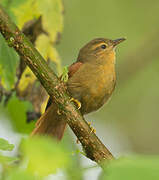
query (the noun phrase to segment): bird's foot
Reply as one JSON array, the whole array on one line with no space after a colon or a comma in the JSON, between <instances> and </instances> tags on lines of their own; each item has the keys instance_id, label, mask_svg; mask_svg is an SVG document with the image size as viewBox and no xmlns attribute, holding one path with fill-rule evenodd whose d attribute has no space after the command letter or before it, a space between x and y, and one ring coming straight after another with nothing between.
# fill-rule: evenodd
<instances>
[{"instance_id":1,"label":"bird's foot","mask_svg":"<svg viewBox=\"0 0 159 180\"><path fill-rule=\"evenodd\" d=\"M77 109L80 109L81 108L81 104L80 101L76 100L78 99L72 98L69 100L73 102L77 105Z\"/></svg>"},{"instance_id":2,"label":"bird's foot","mask_svg":"<svg viewBox=\"0 0 159 180\"><path fill-rule=\"evenodd\" d=\"M77 137L76 143L79 144L80 142Z\"/></svg>"},{"instance_id":3,"label":"bird's foot","mask_svg":"<svg viewBox=\"0 0 159 180\"><path fill-rule=\"evenodd\" d=\"M88 122L89 127L91 128L91 132L89 133L93 133L92 132L96 134L96 129L95 129L91 126L91 122Z\"/></svg>"},{"instance_id":4,"label":"bird's foot","mask_svg":"<svg viewBox=\"0 0 159 180\"><path fill-rule=\"evenodd\" d=\"M92 132L96 134L96 128L95 130L92 126L91 128L91 132L89 133L93 133Z\"/></svg>"},{"instance_id":5,"label":"bird's foot","mask_svg":"<svg viewBox=\"0 0 159 180\"><path fill-rule=\"evenodd\" d=\"M59 115L61 115L62 114L58 108L57 113Z\"/></svg>"}]
</instances>

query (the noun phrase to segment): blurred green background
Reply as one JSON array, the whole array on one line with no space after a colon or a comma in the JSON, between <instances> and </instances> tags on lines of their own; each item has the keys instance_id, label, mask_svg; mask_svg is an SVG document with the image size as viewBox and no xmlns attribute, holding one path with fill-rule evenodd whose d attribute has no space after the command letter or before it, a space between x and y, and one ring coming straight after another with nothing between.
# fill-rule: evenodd
<instances>
[{"instance_id":1,"label":"blurred green background","mask_svg":"<svg viewBox=\"0 0 159 180\"><path fill-rule=\"evenodd\" d=\"M116 134L113 140L120 144L120 139L126 138L123 149L124 152L131 152L149 154L159 154L159 145L158 141L159 135L158 129L159 125L159 113L158 109L159 105L159 53L159 37L158 39L159 25L158 21L159 13L159 1L155 0L153 2L141 0L142 1L132 0L104 0L96 1L88 0L86 1L82 0L78 1L71 0L69 1L64 1L65 12L64 13L64 30L60 43L57 47L62 58L63 65L68 65L75 61L77 57L79 49L86 43L92 39L98 37L104 37L113 39L122 37L126 37L128 39L118 47L116 55L117 85L112 97L108 104L98 111L88 116L88 120L93 120L93 124L97 127L97 134L102 138L107 130L111 132L111 127ZM113 137L106 137L105 144L109 141ZM109 142L112 152L111 142ZM103 134L100 130L104 130ZM129 142L129 146L125 145Z\"/></svg>"}]
</instances>

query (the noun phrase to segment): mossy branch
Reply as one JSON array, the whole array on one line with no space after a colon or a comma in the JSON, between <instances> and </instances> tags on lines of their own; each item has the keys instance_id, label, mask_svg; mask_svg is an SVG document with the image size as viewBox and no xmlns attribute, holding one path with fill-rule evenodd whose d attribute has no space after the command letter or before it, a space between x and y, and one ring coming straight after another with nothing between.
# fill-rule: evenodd
<instances>
[{"instance_id":1,"label":"mossy branch","mask_svg":"<svg viewBox=\"0 0 159 180\"><path fill-rule=\"evenodd\" d=\"M114 158L110 152L99 139L91 130L88 124L81 115L80 113L70 101L70 97L67 94L65 89L63 85L53 71L52 71L38 51L36 50L32 44L18 28L11 20L0 5L0 31L6 40L9 46L14 48L19 55L25 62L30 68L39 80L50 96L54 101L57 105L61 113L64 115L67 122L81 143L85 152L87 157L100 164L104 160L110 160Z\"/></svg>"}]
</instances>

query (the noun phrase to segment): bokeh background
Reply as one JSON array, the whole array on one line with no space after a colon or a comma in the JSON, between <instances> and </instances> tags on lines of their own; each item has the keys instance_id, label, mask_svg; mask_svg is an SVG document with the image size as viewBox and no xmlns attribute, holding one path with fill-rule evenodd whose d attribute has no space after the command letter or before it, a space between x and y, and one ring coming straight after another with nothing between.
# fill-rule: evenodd
<instances>
[{"instance_id":1,"label":"bokeh background","mask_svg":"<svg viewBox=\"0 0 159 180\"><path fill-rule=\"evenodd\" d=\"M86 119L92 123L92 125L96 130L97 135L109 149L115 157L119 157L136 154L155 155L159 155L159 134L158 130L159 126L159 79L159 40L158 36L159 32L159 23L158 19L159 15L159 1L157 0L150 1L140 0L102 0L98 1L86 0L63 0L64 6L64 29L59 42L56 46L61 58L63 67L69 65L76 60L79 50L84 44L93 39L99 37L114 39L126 36L127 40L120 44L116 50L116 59L117 85L112 97L108 103L99 110L86 116ZM19 134L12 132L10 125L1 120L0 136L5 137L13 143L19 142ZM76 149L81 147L75 143L76 139L69 127L63 141L67 144L71 143L72 148ZM86 171L85 178L97 179L101 171L99 167ZM83 167L86 167L95 163L85 158L80 156L80 161ZM51 176L50 179L62 179L63 177L60 171L57 176ZM10 106L11 110L14 106L14 101ZM5 119L2 116L0 120Z\"/></svg>"}]
</instances>

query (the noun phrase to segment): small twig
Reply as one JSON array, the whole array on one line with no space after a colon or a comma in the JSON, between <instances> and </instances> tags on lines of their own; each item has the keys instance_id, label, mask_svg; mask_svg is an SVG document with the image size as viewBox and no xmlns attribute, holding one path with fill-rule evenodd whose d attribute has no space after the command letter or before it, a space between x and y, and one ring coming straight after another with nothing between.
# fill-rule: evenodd
<instances>
[{"instance_id":1,"label":"small twig","mask_svg":"<svg viewBox=\"0 0 159 180\"><path fill-rule=\"evenodd\" d=\"M71 101L70 103L70 97L66 93L65 87L63 85L52 70L50 68L42 57L32 44L25 36L10 19L4 11L0 5L0 31L8 43L9 46L14 48L20 56L31 69L51 97L57 105L60 111L64 116L65 119L79 140L80 141L87 156L89 158L100 164L103 160L110 160L114 158L110 152L93 132L91 134L91 130L88 124L81 115L79 111L75 107Z\"/></svg>"}]
</instances>

